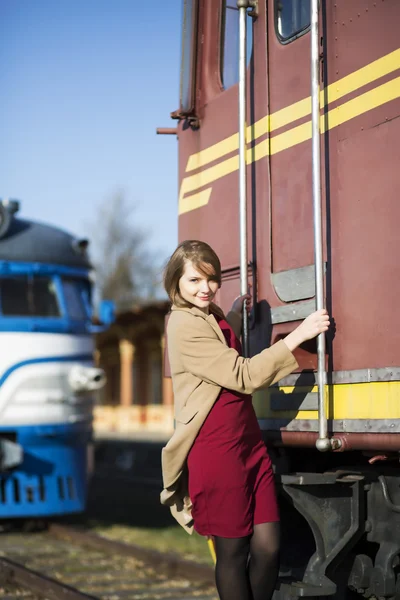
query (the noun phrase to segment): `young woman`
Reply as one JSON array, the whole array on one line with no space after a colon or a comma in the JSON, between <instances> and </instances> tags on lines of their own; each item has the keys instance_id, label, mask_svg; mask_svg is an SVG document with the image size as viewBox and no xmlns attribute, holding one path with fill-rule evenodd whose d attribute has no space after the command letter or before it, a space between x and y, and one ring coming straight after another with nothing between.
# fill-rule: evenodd
<instances>
[{"instance_id":1,"label":"young woman","mask_svg":"<svg viewBox=\"0 0 400 600\"><path fill-rule=\"evenodd\" d=\"M221 268L219 259L210 246L201 241L185 241L179 245L167 264L164 276L164 285L172 304L167 330L168 349L174 393L176 428L162 455L164 488L161 495L161 502L168 505L178 522L190 532L194 529L203 536L214 536L216 551L216 584L221 600L267 600L272 596L278 572L279 532L279 517L271 464L252 405L251 392L270 385L294 370L298 365L292 353L296 347L328 329L329 318L325 310L316 311L284 339L251 358L241 357L240 335L243 305L250 298L247 294L236 299L227 316L212 302L221 284Z\"/></svg>"}]
</instances>

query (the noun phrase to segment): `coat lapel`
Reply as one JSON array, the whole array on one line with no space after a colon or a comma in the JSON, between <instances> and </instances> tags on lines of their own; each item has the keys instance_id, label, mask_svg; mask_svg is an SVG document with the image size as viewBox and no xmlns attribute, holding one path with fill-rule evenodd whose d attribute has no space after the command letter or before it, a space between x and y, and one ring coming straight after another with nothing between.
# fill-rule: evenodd
<instances>
[{"instance_id":1,"label":"coat lapel","mask_svg":"<svg viewBox=\"0 0 400 600\"><path fill-rule=\"evenodd\" d=\"M227 343L224 335L223 334L221 329L213 314L211 314L206 317L206 321L208 322L215 332L220 340L225 344L223 345L227 345Z\"/></svg>"}]
</instances>

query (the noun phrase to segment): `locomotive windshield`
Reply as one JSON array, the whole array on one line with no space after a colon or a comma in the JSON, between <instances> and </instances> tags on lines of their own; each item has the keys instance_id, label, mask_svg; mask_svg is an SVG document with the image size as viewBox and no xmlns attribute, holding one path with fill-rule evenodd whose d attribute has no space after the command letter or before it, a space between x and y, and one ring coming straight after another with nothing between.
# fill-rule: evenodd
<instances>
[{"instance_id":1,"label":"locomotive windshield","mask_svg":"<svg viewBox=\"0 0 400 600\"><path fill-rule=\"evenodd\" d=\"M88 305L90 301L89 296L89 290L84 281L73 278L62 278L62 285L63 291L68 317L72 320L79 321L89 319L89 314Z\"/></svg>"},{"instance_id":2,"label":"locomotive windshield","mask_svg":"<svg viewBox=\"0 0 400 600\"><path fill-rule=\"evenodd\" d=\"M57 317L61 316L59 304L55 287L53 280L49 277L30 275L24 276L6 277L0 278L0 299L1 311L4 316L41 317Z\"/></svg>"},{"instance_id":3,"label":"locomotive windshield","mask_svg":"<svg viewBox=\"0 0 400 600\"><path fill-rule=\"evenodd\" d=\"M24 275L6 276L0 277L0 314L4 317L55 318L66 318L71 321L77 321L84 322L90 319L90 285L86 279L75 277L34 275L28 274Z\"/></svg>"}]
</instances>

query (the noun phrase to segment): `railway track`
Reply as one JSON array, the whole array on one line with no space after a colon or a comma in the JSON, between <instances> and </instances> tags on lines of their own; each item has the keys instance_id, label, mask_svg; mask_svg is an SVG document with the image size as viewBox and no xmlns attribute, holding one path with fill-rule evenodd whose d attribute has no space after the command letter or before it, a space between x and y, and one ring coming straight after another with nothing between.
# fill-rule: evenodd
<instances>
[{"instance_id":1,"label":"railway track","mask_svg":"<svg viewBox=\"0 0 400 600\"><path fill-rule=\"evenodd\" d=\"M179 600L217 600L211 567L183 560L173 554L165 554L118 542L111 541L91 533L64 526L54 525L44 532L26 534L21 532L3 533L0 537L0 600L22 599L27 600Z\"/></svg>"}]
</instances>

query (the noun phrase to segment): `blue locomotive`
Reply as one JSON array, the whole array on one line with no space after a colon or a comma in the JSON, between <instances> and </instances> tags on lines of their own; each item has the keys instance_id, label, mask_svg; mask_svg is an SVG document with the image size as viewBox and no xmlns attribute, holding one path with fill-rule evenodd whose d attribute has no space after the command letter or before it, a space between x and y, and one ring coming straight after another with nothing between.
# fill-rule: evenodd
<instances>
[{"instance_id":1,"label":"blue locomotive","mask_svg":"<svg viewBox=\"0 0 400 600\"><path fill-rule=\"evenodd\" d=\"M92 413L95 391L105 384L104 371L93 367L94 347L91 302L92 285L90 276L92 270L87 254L88 240L80 240L57 228L17 217L18 201L0 201L0 519L47 517L79 512L85 508L87 481L87 460L92 434Z\"/></svg>"}]
</instances>

